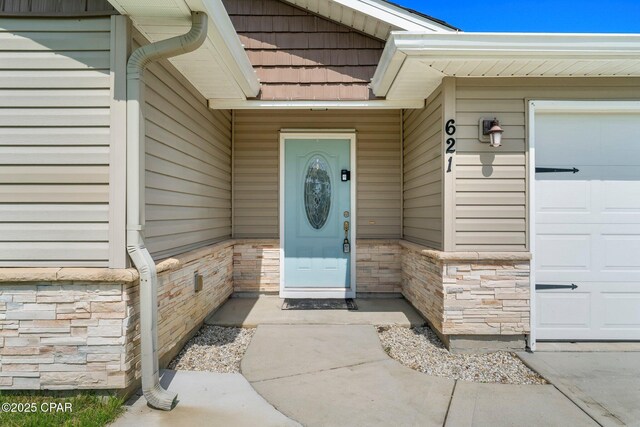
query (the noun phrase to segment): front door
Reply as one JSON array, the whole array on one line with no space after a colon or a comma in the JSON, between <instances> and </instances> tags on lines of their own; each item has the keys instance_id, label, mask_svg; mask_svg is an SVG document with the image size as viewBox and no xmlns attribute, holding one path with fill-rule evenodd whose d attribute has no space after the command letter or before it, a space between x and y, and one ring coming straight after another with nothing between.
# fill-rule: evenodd
<instances>
[{"instance_id":1,"label":"front door","mask_svg":"<svg viewBox=\"0 0 640 427\"><path fill-rule=\"evenodd\" d=\"M352 183L350 179L352 138L298 136L282 139L284 175L282 197L283 209L281 222L284 262L282 297L353 297L353 290L351 276L352 253L354 249L351 205Z\"/></svg>"}]
</instances>

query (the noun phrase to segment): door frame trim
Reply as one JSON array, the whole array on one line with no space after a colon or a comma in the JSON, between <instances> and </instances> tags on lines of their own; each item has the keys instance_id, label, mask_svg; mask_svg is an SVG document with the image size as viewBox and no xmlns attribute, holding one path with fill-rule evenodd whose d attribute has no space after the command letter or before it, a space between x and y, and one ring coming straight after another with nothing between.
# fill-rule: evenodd
<instances>
[{"instance_id":1,"label":"door frame trim","mask_svg":"<svg viewBox=\"0 0 640 427\"><path fill-rule=\"evenodd\" d=\"M530 332L528 338L528 345L531 351L536 351L536 326L537 322L536 311L535 266L535 244L536 228L535 205L535 125L536 113L542 112L547 113L560 112L564 113L571 112L613 113L640 112L640 101L632 100L620 100L616 101L606 100L586 100L582 101L570 100L528 100L527 119L528 130L526 134L528 139L528 171L527 175L528 207L527 213L528 221L528 246L532 256L530 263Z\"/></svg>"},{"instance_id":2,"label":"door frame trim","mask_svg":"<svg viewBox=\"0 0 640 427\"><path fill-rule=\"evenodd\" d=\"M356 179L357 175L356 166L356 131L337 130L333 132L329 130L287 130L280 131L279 155L279 242L280 264L280 289L279 294L281 298L356 298L356 285L357 219L356 193L357 187ZM350 288L315 288L285 289L284 236L285 198L285 143L286 139L345 139L350 141L350 169L351 173L350 188L351 235L350 270Z\"/></svg>"}]
</instances>

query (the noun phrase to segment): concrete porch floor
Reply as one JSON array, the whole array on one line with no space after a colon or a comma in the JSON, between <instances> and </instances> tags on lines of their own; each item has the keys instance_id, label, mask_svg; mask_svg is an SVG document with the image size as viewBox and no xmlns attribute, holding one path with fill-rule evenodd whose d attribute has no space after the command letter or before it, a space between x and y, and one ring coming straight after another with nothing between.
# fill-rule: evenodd
<instances>
[{"instance_id":1,"label":"concrete porch floor","mask_svg":"<svg viewBox=\"0 0 640 427\"><path fill-rule=\"evenodd\" d=\"M285 325L289 324L304 325L395 325L408 327L425 325L425 321L419 313L403 298L371 298L355 299L359 310L355 311L339 310L281 310L283 300L276 296L262 296L257 298L249 298L241 297L229 299L225 304L205 320L205 324L218 326L253 327L260 325Z\"/></svg>"}]
</instances>

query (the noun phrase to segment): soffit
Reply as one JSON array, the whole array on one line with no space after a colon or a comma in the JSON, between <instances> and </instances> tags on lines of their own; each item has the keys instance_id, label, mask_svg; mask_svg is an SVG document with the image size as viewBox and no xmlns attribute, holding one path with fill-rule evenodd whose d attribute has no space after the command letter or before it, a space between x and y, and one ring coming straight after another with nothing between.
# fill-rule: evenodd
<instances>
[{"instance_id":1,"label":"soffit","mask_svg":"<svg viewBox=\"0 0 640 427\"><path fill-rule=\"evenodd\" d=\"M219 0L110 0L110 2L121 14L129 16L136 28L151 42L162 40L188 32L191 26L191 11L203 11L209 16L208 37L200 48L192 52L168 59L204 97L220 99L244 99L248 96L255 96L259 90L259 83L232 25Z\"/></svg>"},{"instance_id":2,"label":"soffit","mask_svg":"<svg viewBox=\"0 0 640 427\"><path fill-rule=\"evenodd\" d=\"M480 33L438 34L396 33L389 40L372 84L374 93L378 96L385 96L391 100L414 99L417 93L425 98L437 88L445 76L464 77L619 77L640 76L640 35L584 34L502 34Z\"/></svg>"}]
</instances>

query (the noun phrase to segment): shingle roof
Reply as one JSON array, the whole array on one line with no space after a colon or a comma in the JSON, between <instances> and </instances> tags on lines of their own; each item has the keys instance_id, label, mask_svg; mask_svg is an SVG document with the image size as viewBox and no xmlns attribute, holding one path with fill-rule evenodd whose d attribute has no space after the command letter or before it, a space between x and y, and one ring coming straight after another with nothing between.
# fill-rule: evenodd
<instances>
[{"instance_id":1,"label":"shingle roof","mask_svg":"<svg viewBox=\"0 0 640 427\"><path fill-rule=\"evenodd\" d=\"M453 29L453 30L462 31L461 29L450 24L445 21L426 14L410 8L406 7L394 2L386 0L383 0L384 2L389 4L400 8L405 10L410 13L417 15Z\"/></svg>"}]
</instances>

